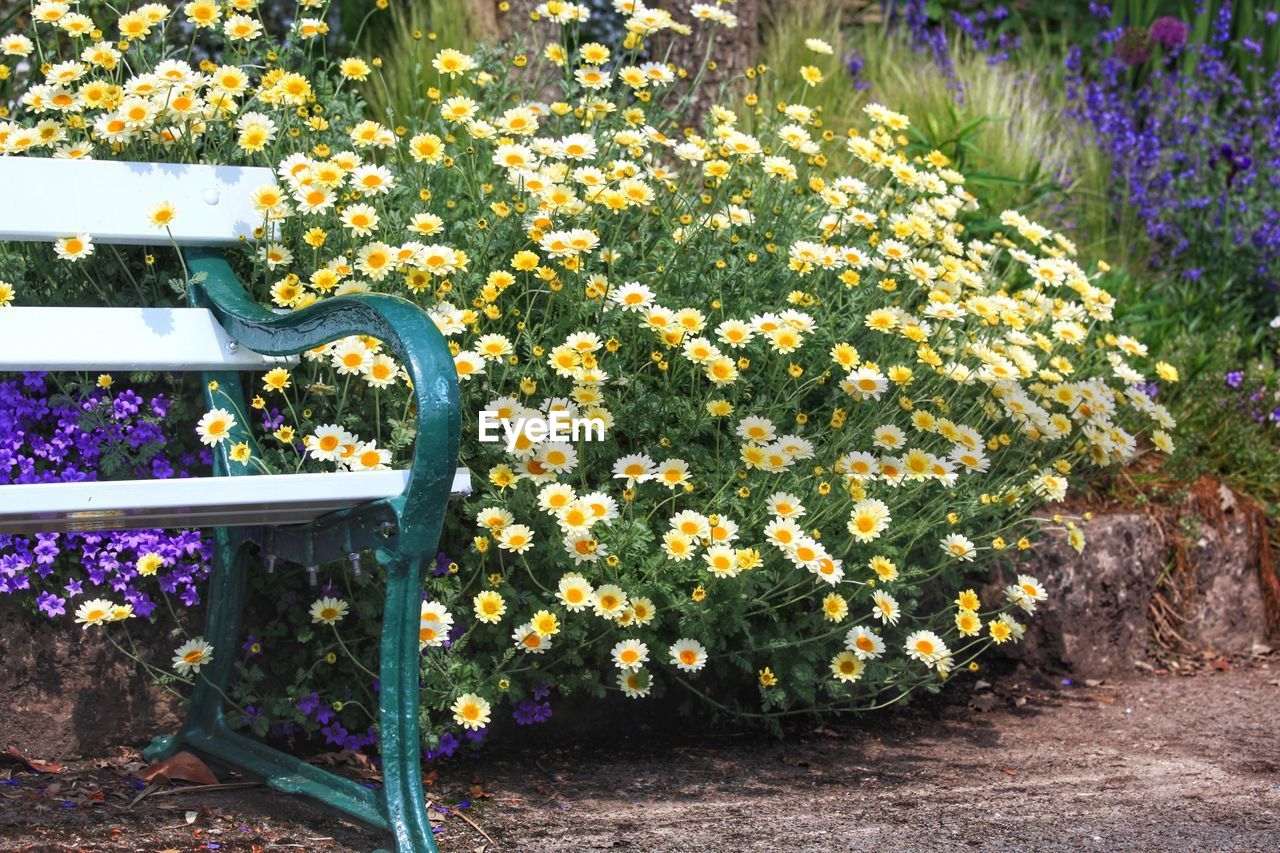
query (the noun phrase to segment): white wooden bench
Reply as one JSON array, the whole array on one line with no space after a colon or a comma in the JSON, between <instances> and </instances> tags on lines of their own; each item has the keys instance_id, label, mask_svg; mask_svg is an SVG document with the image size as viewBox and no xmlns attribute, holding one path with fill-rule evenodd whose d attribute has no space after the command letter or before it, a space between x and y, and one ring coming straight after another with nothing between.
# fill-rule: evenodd
<instances>
[{"instance_id":1,"label":"white wooden bench","mask_svg":"<svg viewBox=\"0 0 1280 853\"><path fill-rule=\"evenodd\" d=\"M392 832L401 851L435 851L421 787L419 728L419 627L423 564L434 560L448 498L470 491L468 473L456 467L460 425L457 379L448 347L430 319L412 303L394 296L365 294L328 299L300 311L276 315L250 299L219 249L253 239L254 229L265 226L250 200L254 188L276 182L269 169L0 157L0 186L21 203L0 205L0 241L48 241L88 233L96 243L150 245L171 251L170 236L151 227L145 214L156 202L169 201L178 209L171 233L191 273L188 307L15 307L0 309L0 371L195 371L220 385L218 401L204 390L208 406L241 400L234 438L214 448L214 476L187 479L0 485L0 534L161 527L211 527L215 543L205 637L216 647L212 661L199 675L188 718L179 735L159 739L146 754L157 759L186 746L265 779L279 790L309 795L340 811ZM291 563L315 572L319 565L372 551L386 573L379 719L385 784L376 792L264 746L232 730L223 713L223 699L234 661L247 574L252 565ZM395 354L412 379L418 423L412 465L406 470L261 476L226 457L233 442L253 442L239 373L296 363L298 352L353 334L371 334Z\"/></svg>"}]
</instances>

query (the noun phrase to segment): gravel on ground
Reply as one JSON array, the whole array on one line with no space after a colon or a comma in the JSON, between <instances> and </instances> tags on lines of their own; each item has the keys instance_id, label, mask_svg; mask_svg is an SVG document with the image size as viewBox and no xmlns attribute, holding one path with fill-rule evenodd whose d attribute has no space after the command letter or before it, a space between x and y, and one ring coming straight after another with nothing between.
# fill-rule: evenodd
<instances>
[{"instance_id":1,"label":"gravel on ground","mask_svg":"<svg viewBox=\"0 0 1280 853\"><path fill-rule=\"evenodd\" d=\"M1280 659L1199 668L1193 676L1141 674L1122 682L1031 687L1001 680L992 691L958 693L951 701L848 721L798 727L782 742L762 733L723 729L686 735L626 735L576 744L494 743L482 756L439 767L428 786L442 851L577 851L610 849L655 851L836 850L1072 849L1125 850L1173 849L1263 851L1280 850ZM387 843L381 836L259 786L218 790L161 788L138 800L136 753L122 749L110 757L68 763L59 774L34 774L15 766L0 766L0 850L368 851Z\"/></svg>"}]
</instances>

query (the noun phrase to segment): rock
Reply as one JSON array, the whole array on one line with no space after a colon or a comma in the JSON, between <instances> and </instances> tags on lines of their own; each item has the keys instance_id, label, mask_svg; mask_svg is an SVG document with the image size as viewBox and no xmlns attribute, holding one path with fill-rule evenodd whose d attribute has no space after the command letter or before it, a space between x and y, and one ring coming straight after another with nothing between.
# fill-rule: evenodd
<instances>
[{"instance_id":1,"label":"rock","mask_svg":"<svg viewBox=\"0 0 1280 853\"><path fill-rule=\"evenodd\" d=\"M1264 533L1249 503L1222 487L1204 489L1206 499L1169 509L1161 525L1150 515L1129 510L1096 513L1093 520L1082 524L1088 544L1082 555L1073 552L1061 531L1050 531L1016 570L1004 567L984 590L984 601L1002 600L1003 588L1018 571L1030 574L1045 582L1050 596L1027 621L1027 638L1018 646L1001 650L1035 670L1071 671L1081 678L1104 678L1142 667L1157 649L1151 648L1151 604L1156 585L1175 562L1176 537L1169 531L1180 530L1186 574L1167 581L1179 583L1177 631L1191 647L1180 651L1210 650L1218 654L1249 654L1267 635L1268 618L1259 574Z\"/></svg>"},{"instance_id":2,"label":"rock","mask_svg":"<svg viewBox=\"0 0 1280 853\"><path fill-rule=\"evenodd\" d=\"M61 758L79 754L100 755L119 744L145 744L152 736L175 732L179 724L180 704L172 695L160 690L143 670L113 647L98 628L83 631L68 618L52 620L31 613L6 596L0 596L0 731L0 746L14 745L25 754L41 758ZM130 629L143 648L141 653L150 660L166 660L172 649L162 633L141 625Z\"/></svg>"},{"instance_id":3,"label":"rock","mask_svg":"<svg viewBox=\"0 0 1280 853\"><path fill-rule=\"evenodd\" d=\"M1190 641L1223 654L1249 654L1254 643L1265 638L1266 617L1258 571L1260 540L1252 518L1234 510L1225 512L1221 525L1201 520L1198 540L1187 555L1195 569L1195 594L1186 613L1183 635Z\"/></svg>"},{"instance_id":4,"label":"rock","mask_svg":"<svg viewBox=\"0 0 1280 853\"><path fill-rule=\"evenodd\" d=\"M1035 615L1024 620L1029 628L1023 642L1008 653L1032 667L1052 671L1068 670L1082 677L1103 678L1132 671L1132 661L1148 656L1147 613L1154 583L1161 569L1160 531L1149 518L1132 512L1101 515L1084 525L1088 546L1078 555L1059 532L1050 532L1037 544L1032 557L1016 569L1039 578L1048 588L1049 599L1038 606ZM1005 569L997 585L988 588L983 601L1003 600L1003 588L1016 573Z\"/></svg>"}]
</instances>

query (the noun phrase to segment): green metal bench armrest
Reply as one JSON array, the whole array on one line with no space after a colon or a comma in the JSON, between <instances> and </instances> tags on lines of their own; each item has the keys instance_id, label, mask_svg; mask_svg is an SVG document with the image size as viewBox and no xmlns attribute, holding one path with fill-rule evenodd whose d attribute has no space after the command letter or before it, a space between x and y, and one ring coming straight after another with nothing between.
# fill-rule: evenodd
<instances>
[{"instance_id":1,"label":"green metal bench armrest","mask_svg":"<svg viewBox=\"0 0 1280 853\"><path fill-rule=\"evenodd\" d=\"M273 314L251 298L219 249L189 249L185 256L192 276L201 279L193 285L192 303L210 309L228 334L236 341L254 351L271 356L293 355L350 335L371 335L392 350L411 378L418 422L409 479L402 494L376 503L390 507L396 518L399 553L434 554L438 544L439 522L450 493L459 448L461 424L458 381L451 351L435 324L417 305L400 297L383 294L358 294L331 298L289 314Z\"/></svg>"}]
</instances>

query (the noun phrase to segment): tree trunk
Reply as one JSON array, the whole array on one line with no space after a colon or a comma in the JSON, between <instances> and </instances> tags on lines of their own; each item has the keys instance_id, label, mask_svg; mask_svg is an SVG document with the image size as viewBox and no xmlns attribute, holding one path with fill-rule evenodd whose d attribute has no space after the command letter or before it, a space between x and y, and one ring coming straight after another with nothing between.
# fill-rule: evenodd
<instances>
[{"instance_id":1,"label":"tree trunk","mask_svg":"<svg viewBox=\"0 0 1280 853\"><path fill-rule=\"evenodd\" d=\"M478 40L487 43L495 43L501 40L503 36L498 9L497 0L466 0L470 27Z\"/></svg>"},{"instance_id":2,"label":"tree trunk","mask_svg":"<svg viewBox=\"0 0 1280 853\"><path fill-rule=\"evenodd\" d=\"M559 40L559 25L543 19L535 22L530 19L531 14L543 0L510 0L508 12L498 16L498 29L500 41L511 48L513 54L518 50L526 55L529 61L523 69L512 69L512 73L525 77L527 95L545 100L556 100L560 96L550 84L559 75L554 67L538 58L550 40ZM484 0L470 0L474 2L484 2Z\"/></svg>"},{"instance_id":3,"label":"tree trunk","mask_svg":"<svg viewBox=\"0 0 1280 853\"><path fill-rule=\"evenodd\" d=\"M690 112L684 120L695 127L709 106L724 99L720 98L721 86L742 89L745 72L755 63L759 44L760 0L739 0L728 8L738 19L737 27L729 28L693 20L687 11L689 4L683 0L657 0L655 6L669 10L678 23L693 26L694 36L682 36L670 33L661 33L651 39L650 54L654 60L665 60L686 73L686 80L680 85L688 87L696 78L703 62L709 58L710 65L698 83L698 90L690 100ZM714 39L709 46L710 32L714 32Z\"/></svg>"}]
</instances>

